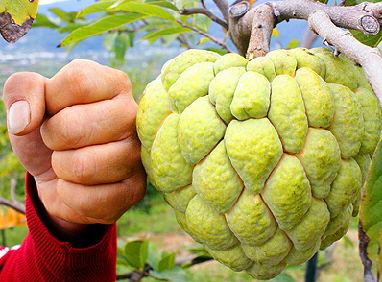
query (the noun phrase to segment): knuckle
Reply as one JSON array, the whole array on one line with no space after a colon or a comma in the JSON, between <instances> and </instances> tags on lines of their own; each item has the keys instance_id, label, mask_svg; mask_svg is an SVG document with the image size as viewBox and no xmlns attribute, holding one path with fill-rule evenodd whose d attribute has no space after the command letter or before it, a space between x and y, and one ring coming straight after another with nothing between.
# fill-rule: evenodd
<instances>
[{"instance_id":1,"label":"knuckle","mask_svg":"<svg viewBox=\"0 0 382 282\"><path fill-rule=\"evenodd\" d=\"M4 91L3 99L7 98L8 95L17 94L18 90L20 90L20 86L22 85L24 87L28 87L29 83L34 80L34 79L37 74L28 72L18 72L13 74L8 78L4 84L3 93Z\"/></svg>"},{"instance_id":2,"label":"knuckle","mask_svg":"<svg viewBox=\"0 0 382 282\"><path fill-rule=\"evenodd\" d=\"M116 70L116 75L117 79L121 85L123 89L131 91L132 85L128 75L124 72L120 70Z\"/></svg>"},{"instance_id":3,"label":"knuckle","mask_svg":"<svg viewBox=\"0 0 382 282\"><path fill-rule=\"evenodd\" d=\"M91 173L89 169L89 161L90 159L88 154L83 152L80 154L75 154L72 161L72 165L73 175L74 179L78 181L78 182L82 182L87 180L91 177Z\"/></svg>"},{"instance_id":4,"label":"knuckle","mask_svg":"<svg viewBox=\"0 0 382 282\"><path fill-rule=\"evenodd\" d=\"M129 207L139 202L144 198L146 191L146 177L144 172L140 172L136 175L136 179L133 185L129 185L131 186L126 188L133 191L130 193L129 204L130 202Z\"/></svg>"},{"instance_id":5,"label":"knuckle","mask_svg":"<svg viewBox=\"0 0 382 282\"><path fill-rule=\"evenodd\" d=\"M63 73L64 79L68 85L72 90L72 91L78 95L86 95L92 91L92 83L93 78L92 77L91 72L94 67L96 63L85 60L77 59L74 60L63 68Z\"/></svg>"},{"instance_id":6,"label":"knuckle","mask_svg":"<svg viewBox=\"0 0 382 282\"><path fill-rule=\"evenodd\" d=\"M59 119L57 131L53 132L52 133L60 139L59 143L64 145L65 147L72 148L77 148L77 147L80 143L81 145L83 132L82 128L79 123L72 120L73 116L67 115L65 115L66 110L70 108L65 108L60 112L61 116L59 116Z\"/></svg>"}]
</instances>

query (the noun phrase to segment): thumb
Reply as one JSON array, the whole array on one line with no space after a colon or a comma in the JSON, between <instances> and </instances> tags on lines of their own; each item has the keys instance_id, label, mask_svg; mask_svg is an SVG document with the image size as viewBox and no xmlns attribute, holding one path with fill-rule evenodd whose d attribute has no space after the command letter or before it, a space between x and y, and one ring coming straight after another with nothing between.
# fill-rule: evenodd
<instances>
[{"instance_id":1,"label":"thumb","mask_svg":"<svg viewBox=\"0 0 382 282\"><path fill-rule=\"evenodd\" d=\"M4 85L3 98L7 113L7 117L8 129L13 151L26 169L35 177L41 175L45 172L50 170L51 166L50 158L52 153L45 145L42 140L40 132L40 127L43 121L45 112L45 82L47 79L35 73L28 73L16 73L9 78Z\"/></svg>"},{"instance_id":2,"label":"thumb","mask_svg":"<svg viewBox=\"0 0 382 282\"><path fill-rule=\"evenodd\" d=\"M45 78L40 75L35 73L21 72L12 75L6 82L4 86L3 99L7 112L7 118L8 130L10 134L21 136L30 133L41 126L45 112Z\"/></svg>"}]
</instances>

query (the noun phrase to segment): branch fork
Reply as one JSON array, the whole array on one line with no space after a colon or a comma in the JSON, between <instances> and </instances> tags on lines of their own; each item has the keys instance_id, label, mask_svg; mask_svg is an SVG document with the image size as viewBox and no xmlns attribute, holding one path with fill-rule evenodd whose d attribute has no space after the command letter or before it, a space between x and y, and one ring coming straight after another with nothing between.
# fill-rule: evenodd
<instances>
[{"instance_id":1,"label":"branch fork","mask_svg":"<svg viewBox=\"0 0 382 282\"><path fill-rule=\"evenodd\" d=\"M380 26L382 23L382 3L373 3L365 2L355 6L328 6L319 2L311 0L284 0L264 3L250 9L239 17L235 17L235 13L230 12L243 9L243 2L240 2L230 7L229 20L229 32L233 42L237 48L240 54L250 59L265 55L270 49L270 42L273 28L279 23L291 19L303 19L308 21L310 29L321 37L335 48L336 52L344 53L349 58L363 67L364 72L381 104L382 104L382 58L378 49L367 46L355 39L347 29L351 29L360 31L367 35L376 35L380 30Z\"/></svg>"}]
</instances>

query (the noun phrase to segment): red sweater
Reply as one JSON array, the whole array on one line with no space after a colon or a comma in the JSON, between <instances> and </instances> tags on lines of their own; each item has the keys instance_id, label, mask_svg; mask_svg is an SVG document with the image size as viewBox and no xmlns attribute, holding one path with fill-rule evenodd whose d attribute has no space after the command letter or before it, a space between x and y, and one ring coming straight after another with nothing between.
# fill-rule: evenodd
<instances>
[{"instance_id":1,"label":"red sweater","mask_svg":"<svg viewBox=\"0 0 382 282\"><path fill-rule=\"evenodd\" d=\"M115 281L116 253L116 229L115 225L108 226L105 233L100 241L94 245L86 248L75 248L70 243L60 241L53 236L42 219L45 211L38 197L34 180L32 176L27 176L26 181L26 213L27 223L29 230L27 237L19 248L4 248L0 250L0 281L91 281Z\"/></svg>"}]
</instances>

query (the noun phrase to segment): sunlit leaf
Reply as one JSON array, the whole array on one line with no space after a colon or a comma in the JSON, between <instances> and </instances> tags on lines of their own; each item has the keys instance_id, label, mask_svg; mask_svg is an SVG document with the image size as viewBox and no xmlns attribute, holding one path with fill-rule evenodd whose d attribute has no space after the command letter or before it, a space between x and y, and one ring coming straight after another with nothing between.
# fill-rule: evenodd
<instances>
[{"instance_id":1,"label":"sunlit leaf","mask_svg":"<svg viewBox=\"0 0 382 282\"><path fill-rule=\"evenodd\" d=\"M272 31L272 36L273 36L277 38L279 37L279 33L277 29L275 27Z\"/></svg>"},{"instance_id":2,"label":"sunlit leaf","mask_svg":"<svg viewBox=\"0 0 382 282\"><path fill-rule=\"evenodd\" d=\"M38 5L38 0L0 0L0 17L1 25L0 32L4 39L9 42L14 42L27 33L30 29L34 20L36 17Z\"/></svg>"},{"instance_id":3,"label":"sunlit leaf","mask_svg":"<svg viewBox=\"0 0 382 282\"><path fill-rule=\"evenodd\" d=\"M212 47L203 48L206 49L204 50L215 52L221 55L224 55L228 53L229 52L225 49Z\"/></svg>"},{"instance_id":4,"label":"sunlit leaf","mask_svg":"<svg viewBox=\"0 0 382 282\"><path fill-rule=\"evenodd\" d=\"M176 11L178 11L178 9L174 4L169 1L161 0L146 0L145 3L149 3L150 4L159 6L170 9Z\"/></svg>"},{"instance_id":5,"label":"sunlit leaf","mask_svg":"<svg viewBox=\"0 0 382 282\"><path fill-rule=\"evenodd\" d=\"M201 37L198 43L198 45L202 45L210 42L210 39L205 37Z\"/></svg>"},{"instance_id":6,"label":"sunlit leaf","mask_svg":"<svg viewBox=\"0 0 382 282\"><path fill-rule=\"evenodd\" d=\"M18 212L11 208L6 207L2 206L1 208L0 206L0 230L6 229L19 226L25 226L26 224L26 220L25 215Z\"/></svg>"},{"instance_id":7,"label":"sunlit leaf","mask_svg":"<svg viewBox=\"0 0 382 282\"><path fill-rule=\"evenodd\" d=\"M92 36L101 34L111 30L119 28L125 25L146 17L147 15L136 13L129 13L131 14L116 15L112 15L106 16L90 24L77 29L64 38L60 45L60 47L75 43L85 39Z\"/></svg>"},{"instance_id":8,"label":"sunlit leaf","mask_svg":"<svg viewBox=\"0 0 382 282\"><path fill-rule=\"evenodd\" d=\"M296 39L292 39L288 44L287 49L291 49L296 48L300 45L300 41Z\"/></svg>"},{"instance_id":9,"label":"sunlit leaf","mask_svg":"<svg viewBox=\"0 0 382 282\"><path fill-rule=\"evenodd\" d=\"M100 12L104 12L104 11L115 3L115 0L110 0L112 1L103 1L97 2L93 4L88 6L81 10L77 13L77 17L82 17L89 14Z\"/></svg>"},{"instance_id":10,"label":"sunlit leaf","mask_svg":"<svg viewBox=\"0 0 382 282\"><path fill-rule=\"evenodd\" d=\"M77 13L78 12L67 12L61 9L54 7L56 8L50 8L49 11L58 17L61 21L69 23L74 21L76 19Z\"/></svg>"},{"instance_id":11,"label":"sunlit leaf","mask_svg":"<svg viewBox=\"0 0 382 282\"><path fill-rule=\"evenodd\" d=\"M114 5L112 6L107 10L114 11L136 12L139 13L144 14L150 16L158 17L169 20L175 20L175 18L171 13L164 9L159 6L150 4L133 2L131 1L124 1L118 5Z\"/></svg>"}]
</instances>

